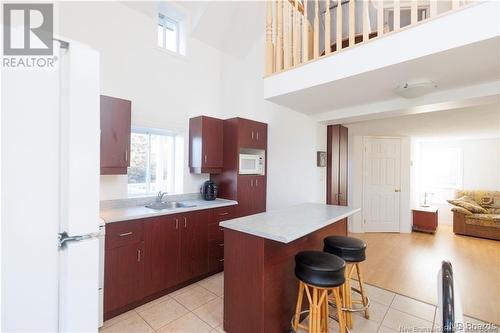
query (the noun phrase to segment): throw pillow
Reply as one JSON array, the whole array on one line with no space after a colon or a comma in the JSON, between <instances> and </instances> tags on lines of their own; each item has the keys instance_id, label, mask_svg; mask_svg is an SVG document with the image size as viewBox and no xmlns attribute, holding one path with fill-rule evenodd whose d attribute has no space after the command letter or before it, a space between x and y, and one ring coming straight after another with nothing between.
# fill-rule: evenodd
<instances>
[{"instance_id":1,"label":"throw pillow","mask_svg":"<svg viewBox=\"0 0 500 333\"><path fill-rule=\"evenodd\" d=\"M450 204L467 209L471 212L475 213L486 214L487 212L488 211L476 203L473 199L467 196L463 196L459 199L447 200Z\"/></svg>"}]
</instances>

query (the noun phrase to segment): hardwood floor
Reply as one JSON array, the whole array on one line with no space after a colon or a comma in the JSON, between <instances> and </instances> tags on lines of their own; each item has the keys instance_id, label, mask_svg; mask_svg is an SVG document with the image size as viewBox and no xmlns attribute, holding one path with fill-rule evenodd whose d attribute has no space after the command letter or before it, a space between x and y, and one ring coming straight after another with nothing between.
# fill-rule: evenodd
<instances>
[{"instance_id":1,"label":"hardwood floor","mask_svg":"<svg viewBox=\"0 0 500 333\"><path fill-rule=\"evenodd\" d=\"M452 263L455 279L460 291L464 314L483 320L499 324L500 320L500 242L496 241L464 236L460 236L453 234L451 226L445 225L440 225L435 235L414 232L409 234L387 233L380 233L350 234L354 237L364 239L367 243L367 259L363 264L366 283L370 284L429 303L437 304L437 273L440 268L442 260L448 260Z\"/></svg>"}]
</instances>

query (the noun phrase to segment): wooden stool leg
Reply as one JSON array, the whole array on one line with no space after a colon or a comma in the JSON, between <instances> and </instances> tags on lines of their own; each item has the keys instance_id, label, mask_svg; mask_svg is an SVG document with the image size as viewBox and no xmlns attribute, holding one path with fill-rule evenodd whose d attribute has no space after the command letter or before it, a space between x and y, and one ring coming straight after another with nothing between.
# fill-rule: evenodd
<instances>
[{"instance_id":1,"label":"wooden stool leg","mask_svg":"<svg viewBox=\"0 0 500 333\"><path fill-rule=\"evenodd\" d=\"M360 265L358 264L360 263L356 263L356 268L358 279L359 286L361 294L362 299L362 303L366 308L367 302L367 298L366 293L364 287L364 280ZM367 307L365 311L365 318L368 319L369 319L369 310Z\"/></svg>"},{"instance_id":2,"label":"wooden stool leg","mask_svg":"<svg viewBox=\"0 0 500 333\"><path fill-rule=\"evenodd\" d=\"M318 333L319 329L318 320L318 311L317 307L318 303L318 290L317 288L313 288L313 294L312 298L313 300L311 304L310 305L309 328L309 333Z\"/></svg>"},{"instance_id":3,"label":"wooden stool leg","mask_svg":"<svg viewBox=\"0 0 500 333\"><path fill-rule=\"evenodd\" d=\"M293 326L296 333L298 330L298 326L300 322L300 313L302 309L302 304L304 293L304 283L301 281L299 281L299 289L297 301L295 314Z\"/></svg>"},{"instance_id":4,"label":"wooden stool leg","mask_svg":"<svg viewBox=\"0 0 500 333\"><path fill-rule=\"evenodd\" d=\"M342 305L340 297L340 289L341 288L337 287L333 289L333 295L335 302L337 310L338 321L339 327L339 332L341 333L345 333L346 331L346 325L345 321L344 312L342 309ZM342 288L344 287L343 285Z\"/></svg>"},{"instance_id":5,"label":"wooden stool leg","mask_svg":"<svg viewBox=\"0 0 500 333\"><path fill-rule=\"evenodd\" d=\"M329 313L328 304L328 290L324 289L322 293L321 299L322 313L322 324L321 331L327 333L328 333L328 324L329 318L328 311Z\"/></svg>"},{"instance_id":6,"label":"wooden stool leg","mask_svg":"<svg viewBox=\"0 0 500 333\"><path fill-rule=\"evenodd\" d=\"M348 309L352 308L351 282L351 278L354 267L352 264L347 264L345 270L346 273L344 287L343 304L343 307ZM345 311L345 317L346 327L350 328L350 330L353 326L352 319L352 313L348 311Z\"/></svg>"}]
</instances>

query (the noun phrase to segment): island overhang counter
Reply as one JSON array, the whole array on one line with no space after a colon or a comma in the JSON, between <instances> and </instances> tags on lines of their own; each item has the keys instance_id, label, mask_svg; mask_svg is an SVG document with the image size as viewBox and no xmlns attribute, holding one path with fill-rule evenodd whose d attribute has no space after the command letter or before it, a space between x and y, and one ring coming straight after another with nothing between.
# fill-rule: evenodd
<instances>
[{"instance_id":1,"label":"island overhang counter","mask_svg":"<svg viewBox=\"0 0 500 333\"><path fill-rule=\"evenodd\" d=\"M298 281L294 273L294 257L298 252L308 250L322 250L324 238L331 235L347 235L347 217L359 212L360 208L313 203L304 203L287 208L221 222L220 226L224 228L224 329L228 333L245 332L290 332L290 321L295 309L298 287Z\"/></svg>"}]
</instances>

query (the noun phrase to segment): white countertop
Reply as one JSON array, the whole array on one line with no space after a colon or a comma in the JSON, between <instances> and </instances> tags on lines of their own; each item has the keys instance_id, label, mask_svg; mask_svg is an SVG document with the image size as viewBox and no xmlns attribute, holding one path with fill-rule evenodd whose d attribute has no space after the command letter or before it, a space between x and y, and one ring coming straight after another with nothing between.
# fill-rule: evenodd
<instances>
[{"instance_id":1,"label":"white countertop","mask_svg":"<svg viewBox=\"0 0 500 333\"><path fill-rule=\"evenodd\" d=\"M316 203L304 203L286 208L221 222L220 226L226 228L272 240L284 243L289 243L313 232L361 211L361 209L347 206L339 206Z\"/></svg>"},{"instance_id":2,"label":"white countertop","mask_svg":"<svg viewBox=\"0 0 500 333\"><path fill-rule=\"evenodd\" d=\"M174 214L213 208L236 205L237 201L218 199L212 201L198 200L183 200L182 202L190 205L194 205L194 207L185 207L172 209L156 210L144 207L143 205L128 207L100 209L100 217L107 223L123 221L150 217Z\"/></svg>"}]
</instances>

